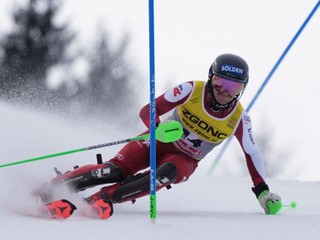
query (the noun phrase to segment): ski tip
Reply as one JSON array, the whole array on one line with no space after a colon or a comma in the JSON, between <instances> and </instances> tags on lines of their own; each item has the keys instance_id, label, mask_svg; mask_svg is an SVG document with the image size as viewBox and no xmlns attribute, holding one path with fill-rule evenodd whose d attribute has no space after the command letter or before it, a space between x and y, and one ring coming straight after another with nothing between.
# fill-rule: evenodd
<instances>
[{"instance_id":1,"label":"ski tip","mask_svg":"<svg viewBox=\"0 0 320 240\"><path fill-rule=\"evenodd\" d=\"M41 212L46 216L55 219L66 219L70 217L76 209L77 209L75 205L69 201L65 199L61 199L47 204L43 206L42 205Z\"/></svg>"},{"instance_id":2,"label":"ski tip","mask_svg":"<svg viewBox=\"0 0 320 240\"><path fill-rule=\"evenodd\" d=\"M91 205L92 208L101 219L106 219L110 218L113 214L113 204L109 201L103 199L99 199L92 204Z\"/></svg>"}]
</instances>

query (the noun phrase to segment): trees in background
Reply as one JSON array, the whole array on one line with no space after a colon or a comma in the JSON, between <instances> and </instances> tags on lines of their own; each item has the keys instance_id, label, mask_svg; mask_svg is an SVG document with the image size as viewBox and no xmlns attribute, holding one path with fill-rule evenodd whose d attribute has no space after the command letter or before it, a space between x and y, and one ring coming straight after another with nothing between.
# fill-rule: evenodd
<instances>
[{"instance_id":1,"label":"trees in background","mask_svg":"<svg viewBox=\"0 0 320 240\"><path fill-rule=\"evenodd\" d=\"M1 39L0 45L2 50L0 76L0 84L1 97L5 98L9 101L15 101L21 103L29 103L46 98L48 94L46 81L48 70L53 66L65 60L66 49L71 41L74 39L74 34L69 32L66 25L58 26L55 22L55 18L59 9L58 5L53 1L49 1L29 0L28 4L23 7L18 7L13 13L14 29L8 34Z\"/></svg>"},{"instance_id":2,"label":"trees in background","mask_svg":"<svg viewBox=\"0 0 320 240\"><path fill-rule=\"evenodd\" d=\"M136 73L133 68L125 58L129 40L126 35L118 46L112 47L107 33L102 27L98 27L98 33L92 44L86 48L79 46L73 57L68 50L77 43L76 34L70 30L68 24L57 23L56 19L61 6L56 0L29 0L25 5L15 8L12 14L14 29L0 39L1 54L0 59L0 99L12 103L20 105L31 105L37 108L55 110L74 115L75 119L83 114L105 117L127 112L123 117L119 117L118 122L125 121L132 113L137 114L136 109L138 99L132 83ZM86 74L79 76L76 71L82 71L81 66L75 67L75 63L81 58L87 65ZM61 83L52 87L48 82L53 72L59 72L58 77ZM70 72L72 68L76 70Z\"/></svg>"}]
</instances>

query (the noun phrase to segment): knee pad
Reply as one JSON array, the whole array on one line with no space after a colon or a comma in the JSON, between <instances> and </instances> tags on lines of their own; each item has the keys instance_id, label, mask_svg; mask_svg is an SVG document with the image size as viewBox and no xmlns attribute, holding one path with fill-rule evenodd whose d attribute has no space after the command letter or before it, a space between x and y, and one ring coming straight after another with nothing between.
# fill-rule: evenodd
<instances>
[{"instance_id":1,"label":"knee pad","mask_svg":"<svg viewBox=\"0 0 320 240\"><path fill-rule=\"evenodd\" d=\"M170 183L174 183L176 179L177 175L177 170L174 164L170 163L171 162L167 162L163 164L158 168L157 169L156 173L157 177L157 180L162 181L169 181Z\"/></svg>"}]
</instances>

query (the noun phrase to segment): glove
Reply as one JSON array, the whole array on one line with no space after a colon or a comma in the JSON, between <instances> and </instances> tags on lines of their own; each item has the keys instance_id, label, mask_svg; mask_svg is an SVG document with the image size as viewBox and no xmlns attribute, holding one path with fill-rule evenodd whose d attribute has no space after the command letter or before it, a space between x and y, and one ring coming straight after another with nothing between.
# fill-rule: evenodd
<instances>
[{"instance_id":1,"label":"glove","mask_svg":"<svg viewBox=\"0 0 320 240\"><path fill-rule=\"evenodd\" d=\"M274 215L275 214L281 210L282 206L281 197L276 194L270 192L269 189L268 185L266 183L262 183L257 186L253 188L252 189L252 190L256 196L261 206L264 210L266 214Z\"/></svg>"},{"instance_id":2,"label":"glove","mask_svg":"<svg viewBox=\"0 0 320 240\"><path fill-rule=\"evenodd\" d=\"M261 206L264 210L266 214L270 215L274 215L280 211L282 207L282 203L281 198L279 195L272 193L268 190L265 190L259 194L258 199L259 202Z\"/></svg>"}]
</instances>

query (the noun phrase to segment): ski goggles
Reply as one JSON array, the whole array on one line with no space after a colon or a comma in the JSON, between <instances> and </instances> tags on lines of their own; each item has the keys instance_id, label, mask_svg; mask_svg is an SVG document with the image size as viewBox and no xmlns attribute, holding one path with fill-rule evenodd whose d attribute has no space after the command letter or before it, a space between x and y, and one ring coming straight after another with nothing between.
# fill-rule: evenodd
<instances>
[{"instance_id":1,"label":"ski goggles","mask_svg":"<svg viewBox=\"0 0 320 240\"><path fill-rule=\"evenodd\" d=\"M226 79L215 75L213 78L212 83L213 81L213 87L219 92L226 92L231 96L235 96L239 94L243 90L244 84L242 83Z\"/></svg>"}]
</instances>

